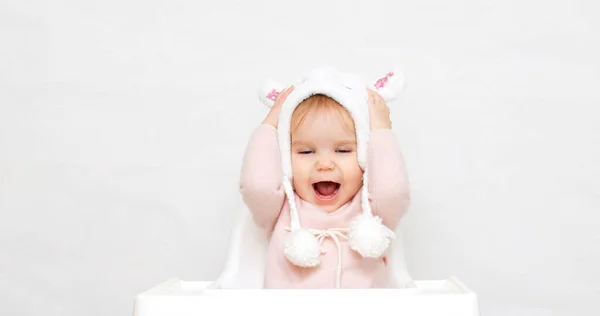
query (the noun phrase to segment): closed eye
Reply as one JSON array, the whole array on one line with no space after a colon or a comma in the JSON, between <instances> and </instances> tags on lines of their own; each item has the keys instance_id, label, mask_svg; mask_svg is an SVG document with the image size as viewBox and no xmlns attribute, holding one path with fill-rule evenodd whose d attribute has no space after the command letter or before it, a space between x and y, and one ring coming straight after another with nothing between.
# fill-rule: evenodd
<instances>
[{"instance_id":1,"label":"closed eye","mask_svg":"<svg viewBox=\"0 0 600 316\"><path fill-rule=\"evenodd\" d=\"M340 153L351 153L352 151L352 149L344 148L340 149L338 149L337 152Z\"/></svg>"},{"instance_id":2,"label":"closed eye","mask_svg":"<svg viewBox=\"0 0 600 316\"><path fill-rule=\"evenodd\" d=\"M310 154L314 152L313 150L300 150L299 149L298 154Z\"/></svg>"}]
</instances>

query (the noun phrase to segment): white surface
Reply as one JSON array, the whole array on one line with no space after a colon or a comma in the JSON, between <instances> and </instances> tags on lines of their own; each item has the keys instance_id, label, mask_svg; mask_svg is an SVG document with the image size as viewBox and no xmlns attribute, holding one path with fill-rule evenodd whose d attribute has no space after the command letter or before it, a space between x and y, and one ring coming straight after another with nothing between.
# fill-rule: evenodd
<instances>
[{"instance_id":1,"label":"white surface","mask_svg":"<svg viewBox=\"0 0 600 316\"><path fill-rule=\"evenodd\" d=\"M395 61L403 65L407 80L405 95L392 107L392 118L407 158L414 204L403 222L408 266L415 279L442 279L455 274L479 295L483 316L599 316L600 274L600 163L600 94L600 26L598 1L505 0L501 1L363 1L353 5L346 1L146 1L4 0L0 2L0 315L130 315L135 295L164 279L209 280L216 278L224 262L233 212L241 206L237 190L239 166L248 134L263 119L267 109L257 100L256 87L268 75L283 82L322 62L369 76L377 75Z\"/></svg>"},{"instance_id":2,"label":"white surface","mask_svg":"<svg viewBox=\"0 0 600 316\"><path fill-rule=\"evenodd\" d=\"M374 313L382 313L396 315L427 316L479 316L479 309L476 294L455 277L446 280L416 281L416 288L406 289L364 290L267 290L245 289L217 290L205 289L209 282L191 282L174 279L163 282L136 297L133 316L171 316L239 314L258 312L262 315L281 315L285 310L285 315L309 315L313 314L326 315L346 314L367 315Z\"/></svg>"}]
</instances>

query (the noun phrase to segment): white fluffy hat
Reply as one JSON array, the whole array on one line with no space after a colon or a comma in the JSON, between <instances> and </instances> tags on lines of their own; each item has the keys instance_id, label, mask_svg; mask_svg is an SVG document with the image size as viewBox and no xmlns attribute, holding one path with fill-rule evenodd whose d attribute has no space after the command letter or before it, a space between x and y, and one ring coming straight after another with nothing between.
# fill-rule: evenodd
<instances>
[{"instance_id":1,"label":"white fluffy hat","mask_svg":"<svg viewBox=\"0 0 600 316\"><path fill-rule=\"evenodd\" d=\"M292 186L292 177L290 131L291 118L294 111L299 104L311 96L317 94L323 94L335 100L345 108L354 120L356 132L358 162L363 171L362 212L352 223L348 233L348 241L351 249L356 251L364 257L380 257L389 246L391 239L395 238L395 233L382 224L381 218L372 214L368 196L367 153L370 131L370 123L367 88L374 90L387 101L395 99L401 91L403 86L403 78L399 72L392 71L379 78L369 82L354 74L340 72L328 66L323 66L315 69L300 77L294 85L294 89L288 96L282 105L278 125L278 137L283 173L282 183L289 203L291 219L290 227L291 231L286 242L284 250L287 259L297 266L306 267L314 267L320 263L320 247L316 236L307 229L301 226ZM289 86L269 79L261 88L259 92L259 98L266 105L271 107L282 90Z\"/></svg>"}]
</instances>

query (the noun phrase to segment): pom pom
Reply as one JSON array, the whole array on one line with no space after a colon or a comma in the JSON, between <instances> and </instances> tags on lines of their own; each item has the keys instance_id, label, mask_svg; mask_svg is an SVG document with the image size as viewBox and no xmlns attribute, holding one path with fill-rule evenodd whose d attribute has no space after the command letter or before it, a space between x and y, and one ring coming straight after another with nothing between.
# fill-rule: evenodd
<instances>
[{"instance_id":1,"label":"pom pom","mask_svg":"<svg viewBox=\"0 0 600 316\"><path fill-rule=\"evenodd\" d=\"M284 253L287 259L296 266L305 267L314 267L320 264L321 247L316 237L309 230L302 228L300 229L296 229L288 234L284 247Z\"/></svg>"},{"instance_id":2,"label":"pom pom","mask_svg":"<svg viewBox=\"0 0 600 316\"><path fill-rule=\"evenodd\" d=\"M352 223L348 235L350 248L357 252L362 256L366 258L376 258L382 256L389 246L392 239L395 239L395 233L382 224L382 218L365 214L360 214Z\"/></svg>"}]
</instances>

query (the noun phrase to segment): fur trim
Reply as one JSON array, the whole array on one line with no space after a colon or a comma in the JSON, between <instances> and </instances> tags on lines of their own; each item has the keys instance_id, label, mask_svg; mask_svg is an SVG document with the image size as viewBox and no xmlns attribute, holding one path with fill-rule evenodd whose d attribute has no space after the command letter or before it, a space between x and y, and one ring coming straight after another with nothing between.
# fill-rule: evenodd
<instances>
[{"instance_id":1,"label":"fur trim","mask_svg":"<svg viewBox=\"0 0 600 316\"><path fill-rule=\"evenodd\" d=\"M311 73L306 81L294 87L294 89L288 96L282 107L278 127L278 136L283 170L284 176L292 179L291 161L290 128L292 114L299 104L314 94L323 94L328 96L335 100L346 108L354 120L357 133L357 149L359 164L363 170L366 168L366 160L368 140L370 131L370 121L368 109L368 95L365 84L358 86L349 86L352 82L346 79L346 84L339 84L344 82L342 79L336 80L344 75L334 72L329 72L324 69L317 69Z\"/></svg>"}]
</instances>

